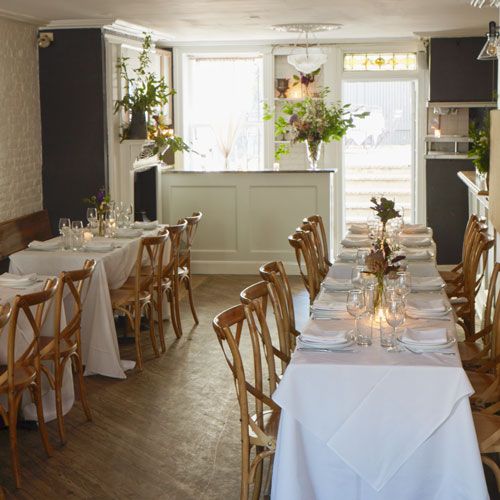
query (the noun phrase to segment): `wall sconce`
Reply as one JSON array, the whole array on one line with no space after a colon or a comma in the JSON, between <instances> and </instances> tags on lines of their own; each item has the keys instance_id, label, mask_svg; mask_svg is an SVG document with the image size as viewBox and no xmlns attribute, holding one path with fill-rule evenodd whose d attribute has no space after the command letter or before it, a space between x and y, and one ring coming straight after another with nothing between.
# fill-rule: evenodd
<instances>
[{"instance_id":1,"label":"wall sconce","mask_svg":"<svg viewBox=\"0 0 500 500\"><path fill-rule=\"evenodd\" d=\"M487 39L485 44L477 58L479 60L497 60L497 49L499 38L499 33L495 22L491 21L489 24L489 31L486 35Z\"/></svg>"},{"instance_id":2,"label":"wall sconce","mask_svg":"<svg viewBox=\"0 0 500 500\"><path fill-rule=\"evenodd\" d=\"M48 48L54 40L54 34L51 32L40 32L38 38L38 46L41 48Z\"/></svg>"}]
</instances>

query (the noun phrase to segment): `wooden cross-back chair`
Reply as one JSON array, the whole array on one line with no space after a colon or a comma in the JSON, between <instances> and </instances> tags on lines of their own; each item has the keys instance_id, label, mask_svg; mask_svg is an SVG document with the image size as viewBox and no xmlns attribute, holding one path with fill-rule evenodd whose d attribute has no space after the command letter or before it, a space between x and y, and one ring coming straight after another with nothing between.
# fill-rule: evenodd
<instances>
[{"instance_id":1,"label":"wooden cross-back chair","mask_svg":"<svg viewBox=\"0 0 500 500\"><path fill-rule=\"evenodd\" d=\"M295 231L309 233L308 238L310 241L313 260L316 266L316 273L320 282L324 279L328 272L329 268L324 260L323 247L317 224L306 221L301 224Z\"/></svg>"},{"instance_id":2,"label":"wooden cross-back chair","mask_svg":"<svg viewBox=\"0 0 500 500\"><path fill-rule=\"evenodd\" d=\"M316 254L313 248L312 238L313 238L311 231L297 231L288 237L289 244L294 248L299 271L304 284L309 294L310 302L312 304L320 289L321 279L318 272L318 268Z\"/></svg>"},{"instance_id":3,"label":"wooden cross-back chair","mask_svg":"<svg viewBox=\"0 0 500 500\"><path fill-rule=\"evenodd\" d=\"M264 390L264 365L262 361L261 342L252 322L252 314L248 307L240 304L222 312L213 319L213 327L227 363L232 373L240 410L241 440L241 457L242 461L240 499L245 500L249 498L250 488L253 484L253 491L252 498L256 500L260 497L263 473L263 462L267 457L272 458L275 452L280 410L278 406ZM240 352L241 338L247 333L252 352L252 356L244 355ZM250 366L245 367L244 359Z\"/></svg>"},{"instance_id":4,"label":"wooden cross-back chair","mask_svg":"<svg viewBox=\"0 0 500 500\"><path fill-rule=\"evenodd\" d=\"M281 365L281 372L283 374L290 361L290 349L288 337L285 327L285 322L276 292L273 285L265 281L261 281L246 288L240 293L240 297L241 301L244 305L248 305L252 315L253 326L261 338L265 351L269 373L270 394L275 391L279 378L277 374L275 357ZM277 327L278 345L273 341L269 327L266 319L267 305L269 299L270 299Z\"/></svg>"},{"instance_id":5,"label":"wooden cross-back chair","mask_svg":"<svg viewBox=\"0 0 500 500\"><path fill-rule=\"evenodd\" d=\"M285 329L288 339L290 351L294 351L296 344L296 338L301 334L296 330L295 319L295 315L293 299L289 280L282 261L272 261L261 266L259 270L261 277L266 281L273 284L282 312L285 325Z\"/></svg>"},{"instance_id":6,"label":"wooden cross-back chair","mask_svg":"<svg viewBox=\"0 0 500 500\"><path fill-rule=\"evenodd\" d=\"M312 215L304 219L302 223L308 223L311 225L315 238L316 244L320 249L320 253L322 258L320 263L320 267L324 274L323 278L327 274L329 269L332 265L330 258L328 240L325 226L323 220L321 216L316 214L317 215Z\"/></svg>"},{"instance_id":7,"label":"wooden cross-back chair","mask_svg":"<svg viewBox=\"0 0 500 500\"><path fill-rule=\"evenodd\" d=\"M199 323L193 300L191 277L191 249L197 229L199 223L203 215L202 212L195 212L190 216L177 222L181 225L185 220L187 223L186 231L183 233L185 238L181 243L179 255L179 282L184 284L188 293L189 302L192 314L195 324Z\"/></svg>"},{"instance_id":8,"label":"wooden cross-back chair","mask_svg":"<svg viewBox=\"0 0 500 500\"><path fill-rule=\"evenodd\" d=\"M495 304L498 278L500 270L500 262L496 262L492 272L490 278L486 302L484 310L483 321L481 330L470 336L463 342L458 343L459 350L462 361L465 367L470 368L490 359L491 357L493 325L493 317L495 309Z\"/></svg>"},{"instance_id":9,"label":"wooden cross-back chair","mask_svg":"<svg viewBox=\"0 0 500 500\"><path fill-rule=\"evenodd\" d=\"M490 468L494 475L496 481L497 491L500 494L500 469L493 457L487 455L500 453L500 416L494 414L500 411L500 403L499 403L479 412L473 411L473 418L482 461L486 466Z\"/></svg>"},{"instance_id":10,"label":"wooden cross-back chair","mask_svg":"<svg viewBox=\"0 0 500 500\"><path fill-rule=\"evenodd\" d=\"M440 274L446 284L445 292L450 298L459 295L463 290L465 277L467 273L471 257L474 252L474 245L477 244L477 237L478 233L487 233L487 226L479 219L475 216L471 216L464 235L464 239L462 251L462 261L450 271L440 271ZM483 266L486 262L483 258Z\"/></svg>"},{"instance_id":11,"label":"wooden cross-back chair","mask_svg":"<svg viewBox=\"0 0 500 500\"><path fill-rule=\"evenodd\" d=\"M453 295L463 301L455 303L455 312L458 318L460 324L464 329L467 339L475 334L475 317L476 313L475 304L475 299L480 287L482 279L484 275L484 265L488 252L494 246L494 240L488 238L487 232L477 231L473 236L467 259L464 263L463 278L463 283L458 291ZM478 271L482 261L483 269L478 278Z\"/></svg>"},{"instance_id":12,"label":"wooden cross-back chair","mask_svg":"<svg viewBox=\"0 0 500 500\"><path fill-rule=\"evenodd\" d=\"M88 401L83 375L83 366L81 348L81 326L82 306L88 292L93 272L96 264L96 260L86 260L82 269L64 272L60 273L58 286L55 296L54 337L41 336L39 340L41 362L50 360L54 369L52 374L47 365L42 364L41 367L55 393L58 428L61 443L65 444L66 440L62 402L62 390L64 371L67 362L72 362L77 379L81 402L87 419L91 422L92 416ZM64 304L66 292L72 304L70 315L65 326L61 326L62 312L65 308Z\"/></svg>"},{"instance_id":13,"label":"wooden cross-back chair","mask_svg":"<svg viewBox=\"0 0 500 500\"><path fill-rule=\"evenodd\" d=\"M186 230L188 224L185 220L175 225L169 225L163 230L168 232L170 236L170 254L166 265L163 266L162 273L162 297L165 293L170 306L170 320L175 334L178 339L182 336L182 327L180 315L180 308L179 303L180 299L179 292L179 260L180 248L183 235ZM162 350L165 351L165 345L163 335L162 338Z\"/></svg>"},{"instance_id":14,"label":"wooden cross-back chair","mask_svg":"<svg viewBox=\"0 0 500 500\"><path fill-rule=\"evenodd\" d=\"M485 340L490 342L490 356L481 362L474 370L468 369L467 374L472 385L476 393L471 398L472 402L477 405L482 405L499 402L500 398L500 290L494 293L494 299L495 304L492 325L485 329L485 336L489 335L490 338Z\"/></svg>"},{"instance_id":15,"label":"wooden cross-back chair","mask_svg":"<svg viewBox=\"0 0 500 500\"><path fill-rule=\"evenodd\" d=\"M6 394L8 401L8 407L0 406L0 414L5 424L9 429L10 450L12 466L15 484L19 489L21 482L21 478L17 438L17 423L20 404L25 390L29 390L36 408L38 424L43 446L48 456L52 455L52 448L49 442L43 411L41 389L41 362L39 348L40 331L43 323L45 307L54 296L58 285L58 279L48 279L42 291L24 295L17 295L14 300L8 331L7 348L7 366L2 367L0 375L0 394ZM21 348L15 345L19 321L22 316L26 320L32 333L32 337L27 345ZM3 310L0 323L5 321L5 310Z\"/></svg>"},{"instance_id":16,"label":"wooden cross-back chair","mask_svg":"<svg viewBox=\"0 0 500 500\"><path fill-rule=\"evenodd\" d=\"M137 362L138 370L143 370L143 362L141 340L141 317L143 313L147 313L149 320L149 333L155 356L159 356L155 335L154 318L153 292L155 287L161 284L162 276L164 246L168 237L167 233L157 236L142 237L140 242L133 274L120 289L110 291L113 310L125 314L134 332ZM161 329L161 320L159 324ZM162 342L162 336L159 341Z\"/></svg>"}]
</instances>

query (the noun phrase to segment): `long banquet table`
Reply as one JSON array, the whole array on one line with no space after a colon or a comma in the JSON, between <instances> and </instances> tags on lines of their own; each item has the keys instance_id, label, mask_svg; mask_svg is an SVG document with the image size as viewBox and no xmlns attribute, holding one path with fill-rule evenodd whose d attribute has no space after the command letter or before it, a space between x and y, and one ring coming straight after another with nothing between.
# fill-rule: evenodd
<instances>
[{"instance_id":1,"label":"long banquet table","mask_svg":"<svg viewBox=\"0 0 500 500\"><path fill-rule=\"evenodd\" d=\"M296 351L273 397L282 409L273 471L272 498L278 500L328 499L399 500L476 500L489 499L468 398L474 392L462 367L456 344L453 348L454 356L428 352L418 354L408 351L388 352L380 346L379 338L375 333L371 347L355 346L351 352L330 352ZM456 337L455 318L450 311L445 321L417 319L406 321L406 326L447 326L448 333ZM412 276L438 276L435 260L408 264ZM328 275L338 278L349 278L353 263L335 262ZM353 320L346 319L333 321L316 321L316 326L327 328L353 328ZM419 296L435 296L440 293L447 302L446 295L442 292L418 292Z\"/></svg>"},{"instance_id":2,"label":"long banquet table","mask_svg":"<svg viewBox=\"0 0 500 500\"><path fill-rule=\"evenodd\" d=\"M10 256L10 272L18 274L34 273L57 276L60 272L82 268L86 259L96 259L96 266L88 292L83 305L81 337L83 361L85 368L85 375L97 374L120 379L126 378L125 371L135 367L135 361L121 360L110 297L109 289L117 289L124 283L134 268L141 237L131 239L119 238L111 240L117 246L114 250L104 253L100 252L55 250L45 251L25 249ZM144 234L157 234L153 231ZM102 238L94 238L97 242ZM165 256L170 252L166 249Z\"/></svg>"}]
</instances>

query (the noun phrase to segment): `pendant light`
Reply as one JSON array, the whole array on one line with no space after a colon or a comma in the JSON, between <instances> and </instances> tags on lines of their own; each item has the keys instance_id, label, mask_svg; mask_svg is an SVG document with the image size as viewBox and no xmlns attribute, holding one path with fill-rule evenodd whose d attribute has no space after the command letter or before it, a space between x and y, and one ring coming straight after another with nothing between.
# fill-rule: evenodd
<instances>
[{"instance_id":1,"label":"pendant light","mask_svg":"<svg viewBox=\"0 0 500 500\"><path fill-rule=\"evenodd\" d=\"M496 24L493 20L489 24L489 31L486 35L487 39L486 42L477 58L479 60L497 60L497 50L499 38L499 33L498 33Z\"/></svg>"},{"instance_id":2,"label":"pendant light","mask_svg":"<svg viewBox=\"0 0 500 500\"><path fill-rule=\"evenodd\" d=\"M299 33L299 38L295 44L295 48L294 53L290 54L287 59L289 63L298 71L303 74L309 74L317 70L327 61L327 55L323 52L319 46L310 46L310 34L340 29L342 25L330 23L323 24L315 23L297 23L295 24L281 24L272 26L272 28L278 31L282 31L294 33Z\"/></svg>"}]
</instances>

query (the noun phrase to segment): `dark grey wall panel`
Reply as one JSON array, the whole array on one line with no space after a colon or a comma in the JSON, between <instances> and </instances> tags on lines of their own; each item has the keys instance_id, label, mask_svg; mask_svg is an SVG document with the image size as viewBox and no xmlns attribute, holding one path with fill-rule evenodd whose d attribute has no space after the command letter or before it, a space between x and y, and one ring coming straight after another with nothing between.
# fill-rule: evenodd
<instances>
[{"instance_id":1,"label":"dark grey wall panel","mask_svg":"<svg viewBox=\"0 0 500 500\"><path fill-rule=\"evenodd\" d=\"M43 189L44 207L48 209L53 229L57 228L58 219L63 216L84 220L86 208L81 199L96 192L99 187L105 185L106 169L106 138L104 94L104 62L102 36L100 29L78 29L76 30L54 30L54 41L48 48L39 50L43 156Z\"/></svg>"},{"instance_id":2,"label":"dark grey wall panel","mask_svg":"<svg viewBox=\"0 0 500 500\"><path fill-rule=\"evenodd\" d=\"M467 38L432 38L430 44L430 101L493 101L493 93L496 89L497 61L478 61L477 57L486 40L486 37L471 37Z\"/></svg>"},{"instance_id":3,"label":"dark grey wall panel","mask_svg":"<svg viewBox=\"0 0 500 500\"><path fill-rule=\"evenodd\" d=\"M460 262L464 230L468 219L468 192L466 187L457 176L458 171L475 170L470 160L427 160L426 165L427 218L427 224L433 228L437 249L438 264L454 264Z\"/></svg>"}]
</instances>

